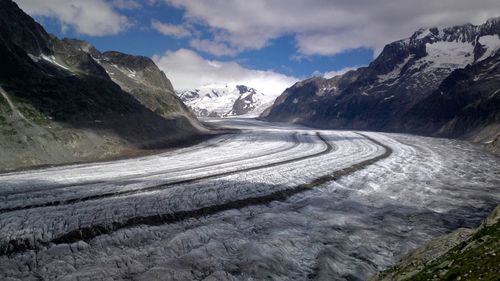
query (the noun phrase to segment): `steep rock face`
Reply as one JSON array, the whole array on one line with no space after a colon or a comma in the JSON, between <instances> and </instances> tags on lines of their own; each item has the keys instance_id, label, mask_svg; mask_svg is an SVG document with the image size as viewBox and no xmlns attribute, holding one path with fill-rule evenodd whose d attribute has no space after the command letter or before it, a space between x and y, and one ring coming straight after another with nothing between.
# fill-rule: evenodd
<instances>
[{"instance_id":1,"label":"steep rock face","mask_svg":"<svg viewBox=\"0 0 500 281\"><path fill-rule=\"evenodd\" d=\"M139 83L162 89L171 93L174 94L173 88L171 83L162 71L158 69L158 68L151 59L143 56L134 56L112 51L103 53L99 58L106 67L114 67L113 70L118 70L121 72L127 72L128 77Z\"/></svg>"},{"instance_id":2,"label":"steep rock face","mask_svg":"<svg viewBox=\"0 0 500 281\"><path fill-rule=\"evenodd\" d=\"M45 31L42 26L37 23L31 18L23 13L18 12L21 11L13 1L2 1L0 7L0 35L3 40L7 40L25 50L29 53L37 55L44 53L45 54L50 54L52 50L51 41L52 36Z\"/></svg>"},{"instance_id":3,"label":"steep rock face","mask_svg":"<svg viewBox=\"0 0 500 281\"><path fill-rule=\"evenodd\" d=\"M274 121L295 122L319 127L395 131L408 131L441 136L461 136L475 129L474 121L461 129L457 126L446 129L439 126L423 126L425 120L412 120L418 117L417 113L423 104L434 101L429 98L441 87L452 84L456 70L465 68L469 65L478 65L477 68L487 68L486 63L495 60L500 43L500 19L492 19L482 25L476 26L470 24L442 29L434 28L418 31L409 38L388 44L377 58L370 65L331 79L313 78L297 83L282 94L268 111L264 112L260 117ZM482 79L494 80L499 71L494 66ZM460 99L450 87L448 95ZM492 90L489 94L493 94L493 84L480 90ZM454 117L447 121L441 120L441 125L448 123ZM479 85L480 81L471 81ZM480 95L488 96L487 92Z\"/></svg>"},{"instance_id":4,"label":"steep rock face","mask_svg":"<svg viewBox=\"0 0 500 281\"><path fill-rule=\"evenodd\" d=\"M271 95L262 93L253 88L242 85L236 85L234 86L227 85L223 86L205 87L199 89L187 90L178 92L178 96L199 116L207 117L218 117L239 116L243 115L250 116L258 116L266 107L270 106L276 95Z\"/></svg>"},{"instance_id":5,"label":"steep rock face","mask_svg":"<svg viewBox=\"0 0 500 281\"><path fill-rule=\"evenodd\" d=\"M0 6L0 57L2 61L0 68L0 148L1 169L25 167L35 165L87 161L119 156L124 152L152 146L165 145L179 139L199 134L200 130L197 125L197 121L175 96L170 83L159 70L148 62L143 62L148 65L141 70L144 74L140 79L152 87L141 86L144 90L139 93L133 90L131 79L127 80L112 79L108 74L105 63L101 63L97 57L102 55L88 43L76 40L60 40L46 33L42 27L10 1L1 1ZM159 107L152 102L148 103L142 92L149 94L155 91L169 109L158 113L152 112ZM123 64L135 61L131 55ZM109 54L110 58L118 60L114 54ZM148 71L153 72L151 76L146 75ZM147 61L143 57L137 61ZM137 69L143 65L138 64Z\"/></svg>"},{"instance_id":6,"label":"steep rock face","mask_svg":"<svg viewBox=\"0 0 500 281\"><path fill-rule=\"evenodd\" d=\"M455 71L442 82L437 90L411 108L402 118L408 122L402 123L401 127L395 129L417 133L435 132L438 136L455 137L464 136L476 141L489 141L497 138L500 130L500 52L477 63Z\"/></svg>"},{"instance_id":7,"label":"steep rock face","mask_svg":"<svg viewBox=\"0 0 500 281\"><path fill-rule=\"evenodd\" d=\"M240 95L233 105L229 115L244 115L256 109L260 102L259 99L259 93L255 89L247 87L243 85L238 85L235 87L239 90Z\"/></svg>"},{"instance_id":8,"label":"steep rock face","mask_svg":"<svg viewBox=\"0 0 500 281\"><path fill-rule=\"evenodd\" d=\"M184 115L189 117L193 123L197 123L194 115L182 102L177 96L170 81L166 76L154 63L150 58L142 56L135 56L113 51L101 53L92 45L84 41L73 39L63 39L60 45L62 50L59 52L66 60L70 60L75 57L75 52L87 57L75 59L81 65L82 61L91 60L94 66L96 63L102 67L97 70L92 70L85 67L88 72L92 72L101 76L108 76L125 91L134 96L138 101L151 110L166 118L178 115Z\"/></svg>"}]
</instances>

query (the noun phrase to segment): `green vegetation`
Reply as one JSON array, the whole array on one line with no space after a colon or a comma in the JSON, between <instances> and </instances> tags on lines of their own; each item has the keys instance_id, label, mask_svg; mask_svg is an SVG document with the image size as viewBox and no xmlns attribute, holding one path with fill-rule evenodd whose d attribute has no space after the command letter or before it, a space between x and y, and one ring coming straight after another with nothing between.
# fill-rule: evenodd
<instances>
[{"instance_id":1,"label":"green vegetation","mask_svg":"<svg viewBox=\"0 0 500 281\"><path fill-rule=\"evenodd\" d=\"M467 234L463 229L446 236L440 237L418 249L411 255L404 259L398 264L374 277L369 280L395 280L416 281L439 280L459 280L463 281L467 280L474 281L479 280L500 281L500 206L495 209L490 217L476 230L468 230L473 233ZM463 240L449 250L429 261L425 262L426 257L446 242L454 243L448 240L458 239L459 235L452 235L461 233L465 236ZM417 265L423 263L422 267Z\"/></svg>"},{"instance_id":2,"label":"green vegetation","mask_svg":"<svg viewBox=\"0 0 500 281\"><path fill-rule=\"evenodd\" d=\"M436 280L500 280L500 222L494 223L494 225L482 228L468 241L462 243L451 250L427 266L417 274L406 280L413 281Z\"/></svg>"},{"instance_id":3,"label":"green vegetation","mask_svg":"<svg viewBox=\"0 0 500 281\"><path fill-rule=\"evenodd\" d=\"M11 127L12 128L2 128L1 134L8 136L12 136L17 135L17 130Z\"/></svg>"},{"instance_id":4,"label":"green vegetation","mask_svg":"<svg viewBox=\"0 0 500 281\"><path fill-rule=\"evenodd\" d=\"M10 114L12 111L12 110L9 105L7 100L1 95L0 96L0 113L6 113Z\"/></svg>"},{"instance_id":5,"label":"green vegetation","mask_svg":"<svg viewBox=\"0 0 500 281\"><path fill-rule=\"evenodd\" d=\"M28 104L23 103L18 105L18 109L24 116L24 117L38 125L45 126L45 125L49 125L50 121L48 116L45 115L37 110L32 106Z\"/></svg>"},{"instance_id":6,"label":"green vegetation","mask_svg":"<svg viewBox=\"0 0 500 281\"><path fill-rule=\"evenodd\" d=\"M167 107L161 106L154 110L154 112L162 116L167 117L173 113L175 113L175 109L174 111L171 107Z\"/></svg>"},{"instance_id":7,"label":"green vegetation","mask_svg":"<svg viewBox=\"0 0 500 281\"><path fill-rule=\"evenodd\" d=\"M170 104L168 104L159 98L156 98L156 102L158 105L158 107L153 111L156 113L164 117L167 117L178 112L179 109L175 106Z\"/></svg>"}]
</instances>

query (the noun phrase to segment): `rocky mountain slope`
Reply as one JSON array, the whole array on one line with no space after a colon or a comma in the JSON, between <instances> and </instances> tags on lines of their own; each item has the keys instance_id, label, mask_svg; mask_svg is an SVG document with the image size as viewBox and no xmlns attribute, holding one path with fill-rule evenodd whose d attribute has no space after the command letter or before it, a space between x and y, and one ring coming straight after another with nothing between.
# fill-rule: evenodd
<instances>
[{"instance_id":1,"label":"rocky mountain slope","mask_svg":"<svg viewBox=\"0 0 500 281\"><path fill-rule=\"evenodd\" d=\"M37 165L97 160L133 153L145 148L167 146L178 140L200 135L203 130L194 116L174 94L171 83L150 59L112 52L101 53L86 42L67 39L61 40L47 33L43 28L11 1L0 1L0 57L2 62L0 66L0 161L2 170Z\"/></svg>"},{"instance_id":2,"label":"rocky mountain slope","mask_svg":"<svg viewBox=\"0 0 500 281\"><path fill-rule=\"evenodd\" d=\"M396 265L385 271L379 273L369 280L373 281L434 280L497 280L500 275L500 269L498 266L500 263L500 205L492 213L477 229L461 228L451 233L435 238L406 256Z\"/></svg>"},{"instance_id":3,"label":"rocky mountain slope","mask_svg":"<svg viewBox=\"0 0 500 281\"><path fill-rule=\"evenodd\" d=\"M299 82L285 91L261 117L268 120L292 122L327 128L376 130L406 132L446 137L462 137L476 140L491 141L498 137L500 125L500 97L498 93L500 86L500 18L490 20L479 26L469 24L442 29L434 28L418 31L409 38L386 45L382 52L370 65L330 79L314 78Z\"/></svg>"},{"instance_id":4,"label":"rocky mountain slope","mask_svg":"<svg viewBox=\"0 0 500 281\"><path fill-rule=\"evenodd\" d=\"M252 88L242 85L227 85L223 86L210 86L197 89L180 91L177 93L181 100L189 106L198 116L207 117L216 117L239 116L243 115L248 116L257 116L261 113L268 107L272 105L272 103L277 96L262 93Z\"/></svg>"}]
</instances>

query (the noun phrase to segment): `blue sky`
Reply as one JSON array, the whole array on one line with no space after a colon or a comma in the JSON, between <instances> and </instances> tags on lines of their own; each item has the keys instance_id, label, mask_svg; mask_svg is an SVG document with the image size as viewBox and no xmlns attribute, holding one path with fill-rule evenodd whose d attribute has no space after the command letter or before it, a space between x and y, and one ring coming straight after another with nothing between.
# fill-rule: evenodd
<instances>
[{"instance_id":1,"label":"blue sky","mask_svg":"<svg viewBox=\"0 0 500 281\"><path fill-rule=\"evenodd\" d=\"M183 24L184 10L165 4L158 4L151 6L145 5L142 9L125 10L121 12L133 21L133 26L118 34L102 36L92 36L80 33L74 28L63 29L59 20L55 17L35 16L35 19L45 27L47 31L61 38L78 38L90 42L98 49L102 51L111 50L137 55L142 55L150 57L163 53L169 50L174 51L181 48L191 49L189 42L190 38L177 38L173 36L166 36L151 27L151 19L174 24ZM318 55L311 55L301 58L297 58L298 54L293 36L285 35L272 40L263 48L256 50L246 50L235 56L217 56L198 50L203 57L210 60L231 61L237 61L246 68L265 70L271 70L304 79L309 77L318 72L322 73L343 69L347 67L366 65L373 61L373 50L368 48L357 48L333 55L328 56ZM207 26L197 25L196 30L202 33L202 38L207 38L210 33Z\"/></svg>"},{"instance_id":2,"label":"blue sky","mask_svg":"<svg viewBox=\"0 0 500 281\"><path fill-rule=\"evenodd\" d=\"M355 67L369 64L387 43L407 37L419 28L438 26L447 26L469 22L479 24L491 17L500 17L500 5L498 0L442 0L438 1L428 0L417 1L409 0L362 0L358 1L340 0L178 0L15 0L21 8L42 24L49 32L61 37L79 38L88 41L102 51L111 50L151 57L167 75L177 88L193 88L211 84L244 83L264 91L282 91L296 81L316 75L329 77Z\"/></svg>"}]
</instances>

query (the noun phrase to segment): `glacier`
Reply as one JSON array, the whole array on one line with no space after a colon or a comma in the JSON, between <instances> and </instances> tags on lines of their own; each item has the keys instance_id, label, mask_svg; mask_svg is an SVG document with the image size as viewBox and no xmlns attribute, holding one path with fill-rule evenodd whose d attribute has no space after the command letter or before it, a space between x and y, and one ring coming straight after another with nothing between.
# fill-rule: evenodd
<instances>
[{"instance_id":1,"label":"glacier","mask_svg":"<svg viewBox=\"0 0 500 281\"><path fill-rule=\"evenodd\" d=\"M363 280L394 263L404 254L432 238L460 227L475 227L500 201L500 159L467 142L410 135L370 132L321 130L294 125L235 118L204 120L212 125L236 128L242 132L221 136L193 146L144 157L116 161L62 166L0 174L0 279L5 280L338 280Z\"/></svg>"}]
</instances>

